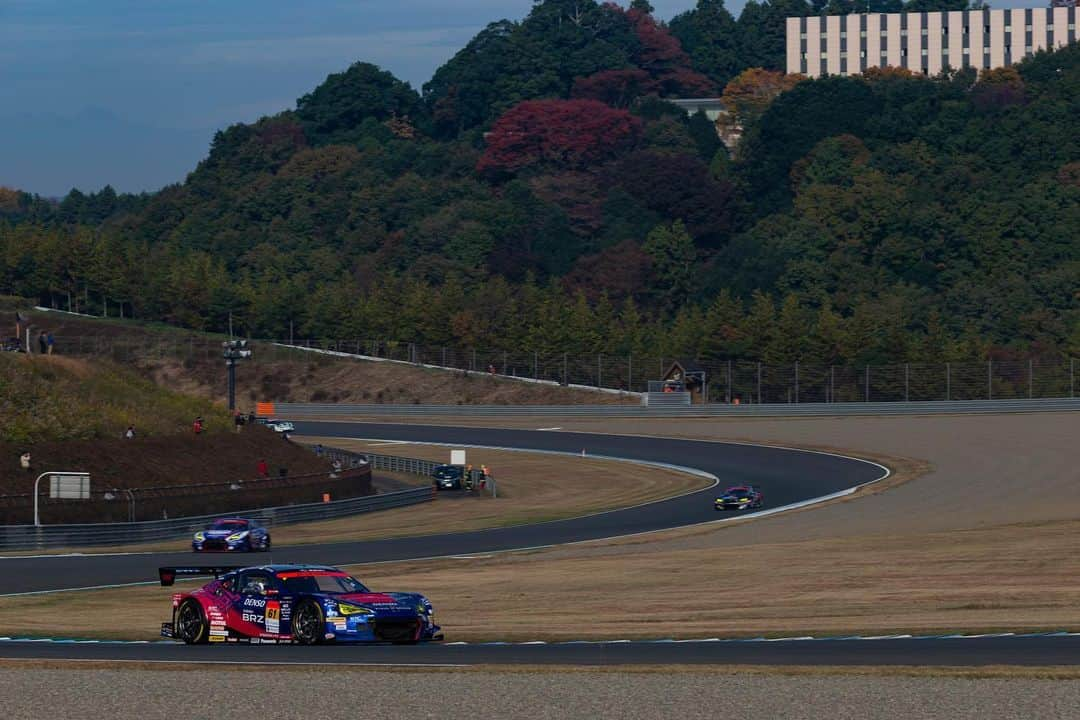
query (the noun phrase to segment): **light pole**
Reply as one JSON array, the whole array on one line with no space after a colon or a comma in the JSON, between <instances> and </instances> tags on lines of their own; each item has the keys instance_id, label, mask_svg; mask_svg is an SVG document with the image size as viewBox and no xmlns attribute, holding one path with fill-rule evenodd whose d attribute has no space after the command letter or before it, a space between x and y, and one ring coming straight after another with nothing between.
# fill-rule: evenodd
<instances>
[{"instance_id":1,"label":"light pole","mask_svg":"<svg viewBox=\"0 0 1080 720\"><path fill-rule=\"evenodd\" d=\"M235 410L235 397L236 381L235 376L236 364L241 359L247 359L251 357L252 353L247 348L247 340L242 339L238 340L230 340L222 343L223 349L223 356L227 367L228 389L228 408L231 412Z\"/></svg>"}]
</instances>

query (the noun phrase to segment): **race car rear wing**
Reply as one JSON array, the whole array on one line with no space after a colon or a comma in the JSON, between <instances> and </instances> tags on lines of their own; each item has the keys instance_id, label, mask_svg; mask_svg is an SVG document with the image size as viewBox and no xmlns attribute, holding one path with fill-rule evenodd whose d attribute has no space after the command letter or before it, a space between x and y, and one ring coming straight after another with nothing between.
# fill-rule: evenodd
<instances>
[{"instance_id":1,"label":"race car rear wing","mask_svg":"<svg viewBox=\"0 0 1080 720\"><path fill-rule=\"evenodd\" d=\"M172 586L178 576L183 577L212 576L216 578L226 573L241 569L241 566L188 566L184 567L159 567L159 578L162 586Z\"/></svg>"}]
</instances>

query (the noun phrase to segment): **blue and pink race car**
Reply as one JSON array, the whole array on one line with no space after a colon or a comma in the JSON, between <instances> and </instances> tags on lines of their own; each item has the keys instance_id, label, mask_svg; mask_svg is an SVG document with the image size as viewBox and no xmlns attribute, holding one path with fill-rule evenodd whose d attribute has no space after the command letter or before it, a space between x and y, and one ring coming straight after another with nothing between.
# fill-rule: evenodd
<instances>
[{"instance_id":1,"label":"blue and pink race car","mask_svg":"<svg viewBox=\"0 0 1080 720\"><path fill-rule=\"evenodd\" d=\"M377 593L370 590L353 577L334 567L314 565L269 565L256 567L159 567L159 578L163 586L172 586L177 577L212 575L216 578L198 590L173 594L172 622L162 624L161 635L191 644L236 642L275 644L284 643L317 644L326 642L411 644L444 639L441 629L435 622L432 605L422 594L402 592Z\"/></svg>"}]
</instances>

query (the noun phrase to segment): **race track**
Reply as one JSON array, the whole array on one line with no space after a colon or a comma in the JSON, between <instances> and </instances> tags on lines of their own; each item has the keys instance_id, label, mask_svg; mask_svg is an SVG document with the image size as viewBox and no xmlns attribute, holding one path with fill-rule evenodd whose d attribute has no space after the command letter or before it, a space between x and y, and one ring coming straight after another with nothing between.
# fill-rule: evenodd
<instances>
[{"instance_id":1,"label":"race track","mask_svg":"<svg viewBox=\"0 0 1080 720\"><path fill-rule=\"evenodd\" d=\"M543 644L456 644L413 647L232 647L193 648L170 643L110 643L0 642L0 658L67 658L169 662L340 663L367 664L647 664L683 663L845 665L1075 665L1080 658L1080 636L1061 632L1051 635L866 639L806 639L735 641L561 643ZM717 476L722 484L753 483L763 487L769 508L806 501L877 480L886 473L879 465L834 455L759 446L672 439L537 431L378 424L297 422L297 430L306 435L474 445L588 454L695 468ZM251 558L258 562L313 562L340 565L522 549L667 529L718 519L710 504L716 492L712 488L647 505L556 522L455 534L314 546L277 547L270 555ZM16 557L0 558L0 595L152 582L159 565L192 563L191 552L164 553Z\"/></svg>"},{"instance_id":2,"label":"race track","mask_svg":"<svg viewBox=\"0 0 1080 720\"><path fill-rule=\"evenodd\" d=\"M373 424L296 423L301 434L322 437L346 437L480 445L578 453L584 448L588 454L686 466L712 473L724 484L752 483L763 487L767 509L826 495L879 479L886 472L876 464L825 454L746 445L684 440L544 432ZM554 522L443 535L321 545L276 546L270 554L250 557L251 562L350 564L521 549L674 528L719 518L712 505L716 490L707 490L634 508ZM159 565L191 564L194 556L188 550L169 553L11 557L0 559L0 595L104 586L154 581ZM212 562L225 562L217 555Z\"/></svg>"}]
</instances>

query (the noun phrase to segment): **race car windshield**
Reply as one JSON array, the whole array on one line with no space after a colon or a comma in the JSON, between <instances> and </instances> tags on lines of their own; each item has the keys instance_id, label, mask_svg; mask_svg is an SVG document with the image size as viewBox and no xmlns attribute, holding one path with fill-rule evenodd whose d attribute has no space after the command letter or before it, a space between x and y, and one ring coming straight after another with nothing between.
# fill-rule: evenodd
<instances>
[{"instance_id":1,"label":"race car windshield","mask_svg":"<svg viewBox=\"0 0 1080 720\"><path fill-rule=\"evenodd\" d=\"M749 493L749 490L744 488L734 488L728 490L725 494L732 495L745 495Z\"/></svg>"},{"instance_id":2,"label":"race car windshield","mask_svg":"<svg viewBox=\"0 0 1080 720\"><path fill-rule=\"evenodd\" d=\"M368 593L368 589L355 579L344 574L290 574L281 578L287 591L295 593L307 593L316 592L336 594L353 593Z\"/></svg>"},{"instance_id":3,"label":"race car windshield","mask_svg":"<svg viewBox=\"0 0 1080 720\"><path fill-rule=\"evenodd\" d=\"M230 520L220 519L214 521L209 528L216 530L242 530L247 529L247 522L242 520Z\"/></svg>"}]
</instances>

